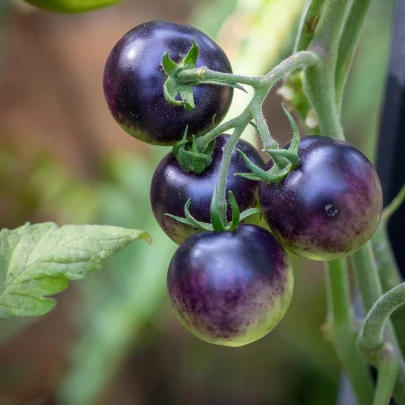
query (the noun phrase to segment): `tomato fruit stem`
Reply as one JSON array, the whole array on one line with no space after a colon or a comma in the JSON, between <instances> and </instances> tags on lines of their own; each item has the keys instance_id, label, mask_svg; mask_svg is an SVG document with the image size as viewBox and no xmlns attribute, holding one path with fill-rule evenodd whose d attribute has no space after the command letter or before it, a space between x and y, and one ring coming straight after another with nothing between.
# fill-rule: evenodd
<instances>
[{"instance_id":1,"label":"tomato fruit stem","mask_svg":"<svg viewBox=\"0 0 405 405\"><path fill-rule=\"evenodd\" d=\"M244 130L248 124L248 121L245 124L236 128L231 136L225 145L223 152L223 156L221 164L220 175L218 184L217 189L217 205L219 217L224 225L226 222L226 213L227 209L226 194L226 185L229 167L231 160L232 153L238 141Z\"/></svg>"},{"instance_id":2,"label":"tomato fruit stem","mask_svg":"<svg viewBox=\"0 0 405 405\"><path fill-rule=\"evenodd\" d=\"M315 66L320 64L320 59L316 53L309 51L302 51L294 54L287 58L265 75L260 77L249 77L213 71L204 67L192 69L185 69L179 72L176 77L179 82L184 84L191 83L195 85L208 80L212 82L216 81L222 83L233 84L238 83L252 86L255 90L254 95L251 101L244 111L238 116L224 123L213 129L203 136L197 139L197 144L201 150L204 150L210 142L222 133L232 128L241 127L245 128L252 119L255 119L261 137L265 148L273 148L277 143L271 136L262 113L262 106L267 96L276 83L290 73L311 66Z\"/></svg>"},{"instance_id":3,"label":"tomato fruit stem","mask_svg":"<svg viewBox=\"0 0 405 405\"><path fill-rule=\"evenodd\" d=\"M218 212L222 222L226 224L226 183L228 170L232 153L238 140L249 123L254 120L255 124L263 143L264 150L274 152L278 150L278 143L272 138L262 111L263 104L267 96L276 83L288 74L297 70L321 64L316 52L302 51L294 54L287 58L265 75L261 77L249 77L214 71L204 67L189 69L184 69L176 73L175 79L181 84L186 84L190 83L194 86L208 82L231 85L240 83L254 87L254 94L252 100L241 114L225 123L221 124L196 140L196 144L199 150L205 150L212 141L223 132L233 128L233 134L225 146L217 192ZM295 161L288 165L285 174L295 166L297 162ZM277 164L277 154L269 153ZM281 159L287 160L288 156ZM173 78L169 75L168 80Z\"/></svg>"}]
</instances>

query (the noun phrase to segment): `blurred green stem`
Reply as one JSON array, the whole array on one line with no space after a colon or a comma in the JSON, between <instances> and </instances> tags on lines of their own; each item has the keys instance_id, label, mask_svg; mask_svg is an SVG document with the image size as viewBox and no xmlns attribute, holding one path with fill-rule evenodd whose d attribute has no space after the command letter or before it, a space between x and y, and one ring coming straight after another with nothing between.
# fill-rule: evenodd
<instances>
[{"instance_id":1,"label":"blurred green stem","mask_svg":"<svg viewBox=\"0 0 405 405\"><path fill-rule=\"evenodd\" d=\"M356 0L351 3L349 12L344 25L340 40L337 63L336 64L336 74L335 78L336 92L336 101L338 106L339 114L341 111L342 102L344 89L352 61L354 56L360 33L362 27L371 2L371 0Z\"/></svg>"},{"instance_id":2,"label":"blurred green stem","mask_svg":"<svg viewBox=\"0 0 405 405\"><path fill-rule=\"evenodd\" d=\"M401 275L393 254L389 241L387 230L387 223L382 219L379 225L371 240L374 254L375 256L378 272L382 286L383 292L387 291L398 285L401 281Z\"/></svg>"},{"instance_id":3,"label":"blurred green stem","mask_svg":"<svg viewBox=\"0 0 405 405\"><path fill-rule=\"evenodd\" d=\"M1 0L0 3L0 83L2 82L1 81L3 70L4 57L3 56L4 53L5 35L6 19L10 8L11 2L11 0Z\"/></svg>"},{"instance_id":4,"label":"blurred green stem","mask_svg":"<svg viewBox=\"0 0 405 405\"><path fill-rule=\"evenodd\" d=\"M382 289L376 264L373 255L371 242L369 242L352 255L353 262L356 275L357 281L365 312L368 313L375 303L379 300L382 295ZM405 404L405 365L403 357L397 355L399 362L399 373L394 390L394 396L398 403ZM380 378L384 378L381 374L387 371L387 366L383 362L378 361L384 358L379 351L362 351L370 361L376 364ZM392 345L396 353L400 353L399 347L391 322L387 323L387 336L386 345Z\"/></svg>"},{"instance_id":5,"label":"blurred green stem","mask_svg":"<svg viewBox=\"0 0 405 405\"><path fill-rule=\"evenodd\" d=\"M335 72L339 43L340 33L345 14L347 4L347 0L328 1L323 8L321 17L311 42L308 49L318 54L323 62L319 65L310 67L305 70L304 83L304 89L318 117L321 134L344 140L344 136L335 102Z\"/></svg>"},{"instance_id":6,"label":"blurred green stem","mask_svg":"<svg viewBox=\"0 0 405 405\"><path fill-rule=\"evenodd\" d=\"M392 394L393 389L398 375L399 363L398 358L398 354L393 350L391 345L385 345L384 349L382 350L383 356L380 356L379 365L379 370L377 380L376 394L372 405L385 405L389 404Z\"/></svg>"},{"instance_id":7,"label":"blurred green stem","mask_svg":"<svg viewBox=\"0 0 405 405\"><path fill-rule=\"evenodd\" d=\"M352 309L347 270L344 259L327 262L326 275L326 286L328 305L328 335L335 349L342 366L352 385L355 396L359 405L366 405L371 404L373 397L373 384L367 366L358 352L356 344L356 331Z\"/></svg>"},{"instance_id":8,"label":"blurred green stem","mask_svg":"<svg viewBox=\"0 0 405 405\"><path fill-rule=\"evenodd\" d=\"M383 210L382 220L386 222L390 219L390 218L397 210L401 205L403 202L405 198L405 184L404 184L399 192L396 196L387 207Z\"/></svg>"},{"instance_id":9,"label":"blurred green stem","mask_svg":"<svg viewBox=\"0 0 405 405\"><path fill-rule=\"evenodd\" d=\"M383 292L387 292L401 283L402 277L390 245L387 230L387 219L384 215L371 241L376 264ZM405 307L400 308L392 314L392 320L399 345L403 353L405 353ZM391 206L391 203L387 208Z\"/></svg>"},{"instance_id":10,"label":"blurred green stem","mask_svg":"<svg viewBox=\"0 0 405 405\"><path fill-rule=\"evenodd\" d=\"M322 8L326 0L309 0L308 4L300 22L297 39L294 48L294 52L307 49L314 35L314 33L320 18Z\"/></svg>"},{"instance_id":11,"label":"blurred green stem","mask_svg":"<svg viewBox=\"0 0 405 405\"><path fill-rule=\"evenodd\" d=\"M359 338L359 345L366 350L372 351L380 348L384 342L384 332L385 326L393 312L401 306L405 304L405 283L402 283L387 292L377 300L368 313L364 321Z\"/></svg>"}]
</instances>

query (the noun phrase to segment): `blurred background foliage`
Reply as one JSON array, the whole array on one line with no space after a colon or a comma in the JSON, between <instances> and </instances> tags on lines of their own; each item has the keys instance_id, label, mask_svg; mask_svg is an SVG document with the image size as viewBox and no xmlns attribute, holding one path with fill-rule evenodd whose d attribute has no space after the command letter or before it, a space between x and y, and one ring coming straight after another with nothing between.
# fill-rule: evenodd
<instances>
[{"instance_id":1,"label":"blurred background foliage","mask_svg":"<svg viewBox=\"0 0 405 405\"><path fill-rule=\"evenodd\" d=\"M26 222L89 223L107 224L143 229L153 234L153 246L135 243L108 261L103 270L80 283L71 283L70 289L59 295L57 309L38 319L0 320L0 405L41 404L90 405L183 404L320 405L335 403L340 376L336 357L320 331L326 314L322 269L318 264L294 258L296 285L294 297L287 315L273 332L258 342L238 349L218 347L199 341L182 328L168 306L165 285L168 263L176 247L155 223L149 204L149 187L154 168L168 150L143 144L124 133L113 120L104 101L101 83L105 60L116 41L132 27L148 20L165 19L191 24L217 38L231 60L235 73L254 75L264 73L290 53L304 1L300 0L129 0L116 6L88 13L63 15L36 9L20 1L0 0L0 227L14 228ZM344 101L344 124L348 139L372 158L374 153L373 139L378 125L391 32L393 0L374 0L362 37ZM280 106L281 100L274 91L265 103L265 112L272 134L283 144L292 134ZM249 99L237 94L231 114L236 114ZM254 132L246 137L255 142Z\"/></svg>"}]
</instances>

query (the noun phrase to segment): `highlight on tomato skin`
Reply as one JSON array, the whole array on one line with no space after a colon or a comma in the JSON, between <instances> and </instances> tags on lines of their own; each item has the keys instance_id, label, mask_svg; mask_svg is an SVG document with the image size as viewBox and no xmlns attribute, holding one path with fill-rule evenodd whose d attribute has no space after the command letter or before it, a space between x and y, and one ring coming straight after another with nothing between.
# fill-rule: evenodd
<instances>
[{"instance_id":1,"label":"highlight on tomato skin","mask_svg":"<svg viewBox=\"0 0 405 405\"><path fill-rule=\"evenodd\" d=\"M302 138L299 150L299 165L279 184L259 182L259 198L264 217L271 231L286 248L297 255L314 260L332 260L344 257L356 251L370 239L379 224L382 212L382 190L379 178L374 167L366 157L349 143L324 136L307 136Z\"/></svg>"},{"instance_id":2,"label":"highlight on tomato skin","mask_svg":"<svg viewBox=\"0 0 405 405\"><path fill-rule=\"evenodd\" d=\"M151 182L150 197L152 209L157 222L169 237L178 244L199 231L198 229L182 223L166 215L166 213L180 217L184 217L184 204L191 198L190 213L199 221L210 223L210 206L213 190L219 180L223 149L230 135L222 134L216 140L216 144L213 152L211 165L200 174L184 171L172 152L165 156L156 168ZM233 175L240 172L249 172L250 170L236 149L240 149L259 167L264 168L264 162L259 153L251 144L243 140L239 140L232 154L227 180L227 191L232 190L241 211L251 208L258 207L258 182ZM266 226L261 215L257 214L247 218L244 222ZM228 203L227 219L231 221L231 210Z\"/></svg>"},{"instance_id":3,"label":"highlight on tomato skin","mask_svg":"<svg viewBox=\"0 0 405 405\"><path fill-rule=\"evenodd\" d=\"M213 124L217 124L224 118L232 102L233 88L210 84L193 87L195 109L187 110L182 106L173 106L166 101L163 90L166 77L161 65L163 55L168 51L170 59L179 64L191 47L193 39L201 50L195 67L205 66L210 69L226 73L232 73L231 65L225 53L214 40L196 28L168 21L150 21L134 28L121 38L110 53L105 66L103 82L105 98L111 113L119 125L129 134L146 143L169 146L181 140L187 125L189 135L199 136L209 131Z\"/></svg>"},{"instance_id":4,"label":"highlight on tomato skin","mask_svg":"<svg viewBox=\"0 0 405 405\"><path fill-rule=\"evenodd\" d=\"M177 317L186 329L199 338L212 344L234 347L242 346L260 339L272 330L279 322L287 311L292 297L294 280L293 273L286 251L270 232L256 225L240 225L235 231L205 232L194 235L185 241L176 251L169 266L167 281L170 302Z\"/></svg>"}]
</instances>

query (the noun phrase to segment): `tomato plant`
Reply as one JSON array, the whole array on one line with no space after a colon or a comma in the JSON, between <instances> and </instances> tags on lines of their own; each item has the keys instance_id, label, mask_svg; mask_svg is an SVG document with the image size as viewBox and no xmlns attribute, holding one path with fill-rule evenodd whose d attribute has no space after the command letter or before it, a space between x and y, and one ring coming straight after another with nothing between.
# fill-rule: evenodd
<instances>
[{"instance_id":1,"label":"tomato plant","mask_svg":"<svg viewBox=\"0 0 405 405\"><path fill-rule=\"evenodd\" d=\"M190 134L197 136L209 131L213 123L217 124L222 120L228 110L232 99L233 89L228 87L220 87L209 84L194 88L195 109L187 110L180 106L172 106L165 100L163 88L166 77L161 65L163 53L167 52L173 61L180 62L186 55L192 44L192 39L200 44L200 54L196 62L197 67L206 66L214 70L227 73L232 73L230 62L221 48L207 35L192 27L168 21L152 21L135 27L120 39L109 55L104 72L104 90L107 103L113 116L121 127L131 135L145 142L160 145L171 145L182 139L186 125Z\"/></svg>"},{"instance_id":2,"label":"tomato plant","mask_svg":"<svg viewBox=\"0 0 405 405\"><path fill-rule=\"evenodd\" d=\"M240 225L236 230L220 232L202 232L187 239L176 252L169 266L168 275L168 290L172 306L179 320L187 329L198 337L211 343L233 347L245 345L261 338L274 328L286 312L292 296L293 288L293 273L285 250L267 230L254 225Z\"/></svg>"},{"instance_id":3,"label":"tomato plant","mask_svg":"<svg viewBox=\"0 0 405 405\"><path fill-rule=\"evenodd\" d=\"M405 375L404 344L397 339L404 323L389 321L391 313L405 302L405 283L400 284L399 272L390 253L389 242L384 232L388 219L405 198L405 188L383 213L381 184L373 166L361 152L346 142L341 120L344 88L359 32L370 0L309 0L303 15L293 53L263 76L233 75L228 57L215 41L196 28L168 21L152 21L137 26L122 37L112 50L105 65L103 80L105 99L114 118L127 133L147 143L174 147L156 168L151 184L150 201L155 218L167 235L180 245L171 260L167 276L168 295L176 316L191 333L208 342L228 346L242 346L263 337L278 324L286 312L293 294L293 275L286 249L306 258L325 261L328 310L325 334L335 349L359 405L384 405L393 397L400 404L405 403ZM0 282L0 317L44 314L56 304L47 297L66 288L68 280L80 279L100 267L100 260L121 249L135 238L151 240L143 231L87 226L58 228L54 223L35 225L0 232ZM263 113L263 104L270 92L281 79L284 83L281 92L289 106L316 135L301 137L293 117L283 104L283 108L292 128L292 140L281 148ZM244 91L250 86L252 96L240 114L223 122L231 103L234 89ZM365 313L364 319L358 319L354 310L346 259L350 259ZM254 146L240 139L250 124L256 130L267 165ZM369 372L370 364L377 369L377 383L375 387ZM260 226L260 209L272 233ZM85 4L97 7L109 3L94 0ZM394 288L381 288L384 277ZM257 215L249 219L253 224L242 223L252 214ZM29 2L46 6L51 2Z\"/></svg>"}]
</instances>

